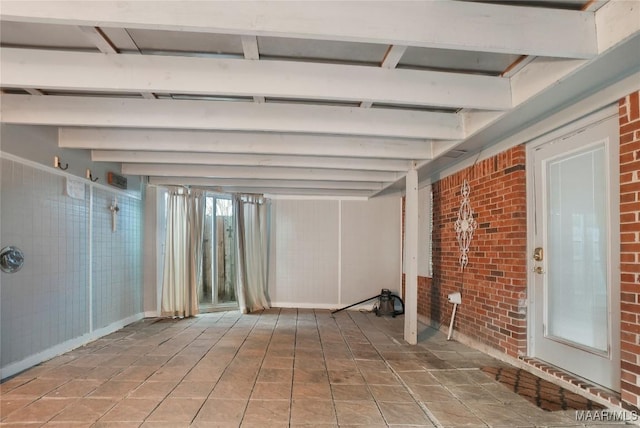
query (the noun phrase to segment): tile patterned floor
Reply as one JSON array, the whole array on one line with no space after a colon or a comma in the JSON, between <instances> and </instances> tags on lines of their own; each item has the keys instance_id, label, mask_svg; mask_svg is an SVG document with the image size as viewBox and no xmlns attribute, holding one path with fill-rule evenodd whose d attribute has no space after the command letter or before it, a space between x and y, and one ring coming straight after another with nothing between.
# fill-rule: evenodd
<instances>
[{"instance_id":1,"label":"tile patterned floor","mask_svg":"<svg viewBox=\"0 0 640 428\"><path fill-rule=\"evenodd\" d=\"M291 427L476 427L591 426L605 427L612 423L580 422L573 411L545 412L483 373L480 367L505 365L486 355L446 338L438 331L423 326L418 346L407 346L402 340L403 318L379 318L372 314L344 311L332 316L328 311L274 309L258 314L242 315L237 312L213 313L186 320L144 320L24 372L0 385L0 426L7 427Z\"/></svg>"},{"instance_id":2,"label":"tile patterned floor","mask_svg":"<svg viewBox=\"0 0 640 428\"><path fill-rule=\"evenodd\" d=\"M573 409L574 410L603 410L605 407L582 396L571 392L557 385L532 374L522 369L510 367L484 367L480 369L512 390L544 410L552 411Z\"/></svg>"}]
</instances>

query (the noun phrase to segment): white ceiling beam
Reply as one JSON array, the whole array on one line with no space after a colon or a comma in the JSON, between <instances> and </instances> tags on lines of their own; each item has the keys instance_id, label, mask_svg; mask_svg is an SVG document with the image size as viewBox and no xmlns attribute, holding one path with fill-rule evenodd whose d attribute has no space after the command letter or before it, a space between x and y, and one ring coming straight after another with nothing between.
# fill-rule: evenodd
<instances>
[{"instance_id":1,"label":"white ceiling beam","mask_svg":"<svg viewBox=\"0 0 640 428\"><path fill-rule=\"evenodd\" d=\"M259 50L256 36L251 36L241 35L241 41L243 49L244 58L248 60L259 60ZM255 102L262 103L266 102L264 96L255 96L254 94L253 98Z\"/></svg>"},{"instance_id":2,"label":"white ceiling beam","mask_svg":"<svg viewBox=\"0 0 640 428\"><path fill-rule=\"evenodd\" d=\"M112 44L118 48L119 52L125 52L140 53L139 49L137 45L129 33L126 28L118 28L113 27L109 28L100 28L100 30L110 42Z\"/></svg>"},{"instance_id":3,"label":"white ceiling beam","mask_svg":"<svg viewBox=\"0 0 640 428\"><path fill-rule=\"evenodd\" d=\"M43 96L44 94L44 92L38 89L26 87L24 88L23 88L28 94L38 96Z\"/></svg>"},{"instance_id":4,"label":"white ceiling beam","mask_svg":"<svg viewBox=\"0 0 640 428\"><path fill-rule=\"evenodd\" d=\"M13 1L3 0L0 16L3 20L26 22L183 31L331 40L399 45L557 57L590 58L598 52L593 12L554 10L552 14L544 8L450 1L399 2L393 1L326 2L320 1L281 2L276 1L156 2L150 7L148 2L130 1L83 2L71 1Z\"/></svg>"},{"instance_id":5,"label":"white ceiling beam","mask_svg":"<svg viewBox=\"0 0 640 428\"><path fill-rule=\"evenodd\" d=\"M80 25L79 28L87 37L98 49L101 53L106 54L117 54L118 50L104 34L100 29L92 26L88 26Z\"/></svg>"},{"instance_id":6,"label":"white ceiling beam","mask_svg":"<svg viewBox=\"0 0 640 428\"><path fill-rule=\"evenodd\" d=\"M101 29L96 27L80 26L80 30L87 35L90 41L94 43L99 50L104 54L118 54L119 51L114 44L104 33ZM117 31L119 37L127 41L128 46L134 46L138 54L140 53L135 44L135 43L125 29L115 29L112 31ZM142 92L141 94L144 99L156 99L156 96L150 92Z\"/></svg>"},{"instance_id":7,"label":"white ceiling beam","mask_svg":"<svg viewBox=\"0 0 640 428\"><path fill-rule=\"evenodd\" d=\"M563 80L568 78L590 62L585 60L577 59L562 59L536 58L529 61L524 61L520 68L511 78L511 83L513 102L513 106L516 107L531 99L537 95L556 86ZM597 31L598 52L604 53L621 44L629 41L640 32L640 8L636 2L628 1L609 1L595 12L595 23ZM606 73L607 69L603 68L602 74ZM476 130L469 130L470 135Z\"/></svg>"},{"instance_id":8,"label":"white ceiling beam","mask_svg":"<svg viewBox=\"0 0 640 428\"><path fill-rule=\"evenodd\" d=\"M1 110L3 123L42 125L137 128L181 129L316 133L426 139L461 139L464 135L460 117L455 114L383 109L365 109L346 107L270 103L218 102L210 101L125 99L100 97L96 98L88 97L13 95L3 95Z\"/></svg>"},{"instance_id":9,"label":"white ceiling beam","mask_svg":"<svg viewBox=\"0 0 640 428\"><path fill-rule=\"evenodd\" d=\"M241 37L241 41L243 49L244 58L251 60L259 60L259 50L256 36L252 36L242 35Z\"/></svg>"},{"instance_id":10,"label":"white ceiling beam","mask_svg":"<svg viewBox=\"0 0 640 428\"><path fill-rule=\"evenodd\" d=\"M244 167L222 166L196 165L161 164L122 163L122 173L126 175L202 177L217 178L269 179L276 180L317 180L340 181L362 181L387 182L396 180L402 175L394 172L345 170L302 168L270 167Z\"/></svg>"},{"instance_id":11,"label":"white ceiling beam","mask_svg":"<svg viewBox=\"0 0 640 428\"><path fill-rule=\"evenodd\" d=\"M370 191L366 191L347 189L338 189L334 190L322 189L309 189L287 188L244 188L228 187L220 189L225 193L255 193L264 194L265 197L272 199L319 199L317 198L332 200L340 199L361 200L367 200L374 193Z\"/></svg>"},{"instance_id":12,"label":"white ceiling beam","mask_svg":"<svg viewBox=\"0 0 640 428\"><path fill-rule=\"evenodd\" d=\"M597 34L598 52L604 52L640 31L640 8L637 1L609 1L595 12L595 19Z\"/></svg>"},{"instance_id":13,"label":"white ceiling beam","mask_svg":"<svg viewBox=\"0 0 640 428\"><path fill-rule=\"evenodd\" d=\"M251 60L148 55L108 55L80 52L66 52L30 49L2 48L0 54L2 61L2 86L7 87L31 87L53 90L68 90L102 92L145 92L232 96L251 96L340 101L366 101L377 103L500 110L511 108L510 80L500 77L402 69L397 70L361 66L285 61L255 61Z\"/></svg>"},{"instance_id":14,"label":"white ceiling beam","mask_svg":"<svg viewBox=\"0 0 640 428\"><path fill-rule=\"evenodd\" d=\"M92 150L91 159L95 162L121 162L183 164L210 165L245 166L264 166L287 167L315 168L346 169L381 171L406 171L409 167L410 160L362 158L303 156L269 155L188 152L109 150Z\"/></svg>"},{"instance_id":15,"label":"white ceiling beam","mask_svg":"<svg viewBox=\"0 0 640 428\"><path fill-rule=\"evenodd\" d=\"M189 185L207 187L215 187L272 188L321 189L343 189L358 190L377 191L382 189L384 184L376 182L346 181L291 180L251 179L232 179L218 178L154 176L149 176L149 184L156 185Z\"/></svg>"},{"instance_id":16,"label":"white ceiling beam","mask_svg":"<svg viewBox=\"0 0 640 428\"><path fill-rule=\"evenodd\" d=\"M327 195L291 194L284 194L264 193L264 197L268 199L275 200L297 200L295 201L304 200L326 200L335 201L339 200L360 201L366 201L370 199L371 195L364 196L348 195L337 195L339 194Z\"/></svg>"},{"instance_id":17,"label":"white ceiling beam","mask_svg":"<svg viewBox=\"0 0 640 428\"><path fill-rule=\"evenodd\" d=\"M381 68L388 69L394 69L397 65L406 51L409 46L390 45L383 59L381 64ZM360 105L361 108L368 108L372 107L373 103L372 101L362 101Z\"/></svg>"},{"instance_id":18,"label":"white ceiling beam","mask_svg":"<svg viewBox=\"0 0 640 428\"><path fill-rule=\"evenodd\" d=\"M152 151L261 154L282 155L358 157L394 159L428 159L432 157L434 143L426 140L314 135L267 133L192 131L132 129L70 128L59 128L58 143L60 148L68 148L106 150L129 150Z\"/></svg>"},{"instance_id":19,"label":"white ceiling beam","mask_svg":"<svg viewBox=\"0 0 640 428\"><path fill-rule=\"evenodd\" d=\"M390 69L394 69L400 61L407 49L409 47L405 45L393 45L389 47L381 64L381 68Z\"/></svg>"},{"instance_id":20,"label":"white ceiling beam","mask_svg":"<svg viewBox=\"0 0 640 428\"><path fill-rule=\"evenodd\" d=\"M542 91L548 90L585 64L586 60L561 59L537 58L526 64L518 73L511 77L513 103L515 107L526 102Z\"/></svg>"},{"instance_id":21,"label":"white ceiling beam","mask_svg":"<svg viewBox=\"0 0 640 428\"><path fill-rule=\"evenodd\" d=\"M378 190L362 189L347 187L339 187L346 183L338 182L338 187L308 187L304 181L299 181L295 182L291 181L280 181L274 186L264 185L265 180L253 180L253 184L248 184L234 183L233 180L222 181L217 179L178 177L149 177L149 184L157 186L190 186L207 189L213 192L220 193L241 193L264 194L272 199L278 195L286 195L294 198L301 197L306 199L309 197L325 197L329 199L341 198L345 197L355 199L367 199Z\"/></svg>"}]
</instances>

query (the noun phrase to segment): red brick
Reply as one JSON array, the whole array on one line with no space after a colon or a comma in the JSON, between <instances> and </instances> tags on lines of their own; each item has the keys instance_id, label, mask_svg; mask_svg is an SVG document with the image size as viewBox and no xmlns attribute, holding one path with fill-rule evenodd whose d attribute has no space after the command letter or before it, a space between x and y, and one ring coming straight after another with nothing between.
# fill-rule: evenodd
<instances>
[{"instance_id":1,"label":"red brick","mask_svg":"<svg viewBox=\"0 0 640 428\"><path fill-rule=\"evenodd\" d=\"M434 199L434 224L446 224L450 227L436 227L433 234L434 246L434 260L439 260L433 283L439 289L434 293L425 293L426 304L420 306L428 312L424 314L441 323L447 322L451 312L451 306L446 297L447 293L457 291L464 282L463 304L458 308L462 322L456 324L456 329L506 353L515 356L526 351L526 322L518 312L518 298L526 296L526 177L524 169L526 152L523 146L519 146L478 163L458 173L444 178L433 185ZM471 188L470 203L476 214L476 220L482 225L476 231L470 247L470 258L463 278L458 265L459 253L453 223L456 219L460 203L460 187L466 177ZM438 302L432 300L433 294L441 296ZM507 289L513 290L515 298L508 294Z\"/></svg>"},{"instance_id":2,"label":"red brick","mask_svg":"<svg viewBox=\"0 0 640 428\"><path fill-rule=\"evenodd\" d=\"M624 402L637 406L640 401L640 391L637 374L640 374L638 334L640 333L640 307L637 303L640 290L640 266L637 262L640 258L640 245L637 241L637 234L640 229L640 224L638 214L640 207L638 196L640 189L640 183L632 181L637 176L640 166L638 132L640 128L640 93L636 92L619 101L620 145L620 212L621 272L620 276L621 284L621 323L620 327L622 367L621 397Z\"/></svg>"},{"instance_id":3,"label":"red brick","mask_svg":"<svg viewBox=\"0 0 640 428\"><path fill-rule=\"evenodd\" d=\"M460 316L455 328L464 334L514 357L526 355L527 331L526 319L520 317L518 303L527 297L528 263L527 244L526 158L525 146L517 146L433 183L434 207L433 255L434 265L434 279L419 278L418 291L419 298L418 311L433 321L447 326L453 306L447 301L447 294L463 289L463 304L458 308ZM627 369L622 374L621 399L635 407L640 401L640 388L636 374L640 374L640 281L640 243L637 238L640 227L640 94L636 92L619 101L620 149L620 161L621 322L620 329L622 358ZM471 244L468 265L463 274L459 268L459 252L453 227L460 204L460 187L465 178L471 186L470 202L479 224Z\"/></svg>"},{"instance_id":4,"label":"red brick","mask_svg":"<svg viewBox=\"0 0 640 428\"><path fill-rule=\"evenodd\" d=\"M632 121L639 119L640 119L640 100L639 93L637 92L635 93L630 95L629 98L629 102L628 106L630 110L629 113L629 119Z\"/></svg>"},{"instance_id":5,"label":"red brick","mask_svg":"<svg viewBox=\"0 0 640 428\"><path fill-rule=\"evenodd\" d=\"M623 125L620 128L620 134L626 134L630 132L633 132L639 129L640 129L640 121L634 121Z\"/></svg>"}]
</instances>

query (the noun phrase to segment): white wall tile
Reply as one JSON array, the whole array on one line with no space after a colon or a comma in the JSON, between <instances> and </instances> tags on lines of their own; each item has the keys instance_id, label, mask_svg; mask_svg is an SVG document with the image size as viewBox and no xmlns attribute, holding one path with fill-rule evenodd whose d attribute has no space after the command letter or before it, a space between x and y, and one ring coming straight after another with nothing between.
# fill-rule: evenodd
<instances>
[{"instance_id":1,"label":"white wall tile","mask_svg":"<svg viewBox=\"0 0 640 428\"><path fill-rule=\"evenodd\" d=\"M85 200L72 199L64 194L65 178L12 160L1 159L0 232L0 246L17 245L25 254L25 266L15 274L0 273L0 363L3 367L90 332L89 271L89 190L87 185ZM93 255L104 254L104 260L98 260L94 256L92 281L98 293L94 293L93 312L96 319L95 329L141 312L142 283L141 278L141 201L134 198L118 197L124 214L119 220L123 228L120 234L110 234L111 226L97 210L93 229L100 234L100 243L92 243L99 250ZM105 190L98 190L93 203L104 205L112 196ZM104 295L111 300L97 300L96 295Z\"/></svg>"}]
</instances>

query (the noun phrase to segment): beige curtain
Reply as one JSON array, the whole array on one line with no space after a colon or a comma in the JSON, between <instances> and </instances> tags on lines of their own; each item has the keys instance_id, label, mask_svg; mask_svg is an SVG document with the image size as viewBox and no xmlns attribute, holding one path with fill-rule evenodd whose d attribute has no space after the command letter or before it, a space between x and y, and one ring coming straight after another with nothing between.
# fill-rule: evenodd
<instances>
[{"instance_id":1,"label":"beige curtain","mask_svg":"<svg viewBox=\"0 0 640 428\"><path fill-rule=\"evenodd\" d=\"M198 289L202 281L203 237L204 229L204 192L178 188L171 189L168 196L166 237L162 299L162 316L187 317L198 314Z\"/></svg>"},{"instance_id":2,"label":"beige curtain","mask_svg":"<svg viewBox=\"0 0 640 428\"><path fill-rule=\"evenodd\" d=\"M268 265L268 239L269 235L268 206L267 200L260 196L250 195L238 195L234 198L237 239L236 245L237 265L236 285L239 308L244 313L270 308L267 295Z\"/></svg>"}]
</instances>

